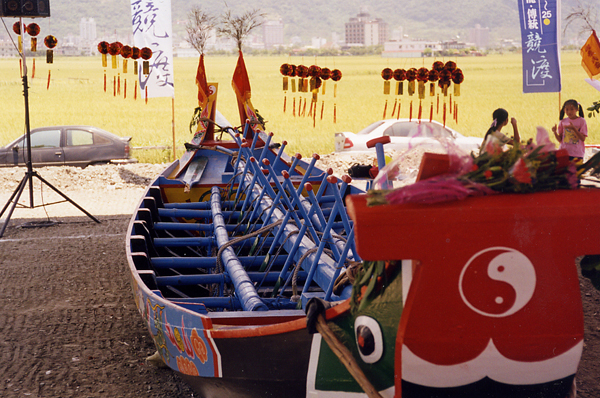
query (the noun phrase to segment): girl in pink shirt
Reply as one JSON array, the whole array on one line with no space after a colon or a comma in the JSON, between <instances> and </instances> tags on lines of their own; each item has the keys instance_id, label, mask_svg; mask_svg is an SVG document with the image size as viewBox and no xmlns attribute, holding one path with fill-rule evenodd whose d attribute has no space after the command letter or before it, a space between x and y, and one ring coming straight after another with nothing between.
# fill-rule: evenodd
<instances>
[{"instance_id":1,"label":"girl in pink shirt","mask_svg":"<svg viewBox=\"0 0 600 398\"><path fill-rule=\"evenodd\" d=\"M569 155L569 160L582 161L585 153L585 146L584 142L588 134L587 127L582 107L576 100L570 99L565 102L560 112L560 121L558 125L553 126L552 130L557 140L560 144L560 149L566 149ZM567 118L564 117L566 113Z\"/></svg>"}]
</instances>

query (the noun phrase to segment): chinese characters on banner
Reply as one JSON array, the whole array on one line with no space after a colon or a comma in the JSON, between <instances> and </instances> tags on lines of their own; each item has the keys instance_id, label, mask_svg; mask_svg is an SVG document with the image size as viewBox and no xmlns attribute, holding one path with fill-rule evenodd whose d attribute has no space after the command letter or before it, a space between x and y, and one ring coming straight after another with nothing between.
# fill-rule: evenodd
<instances>
[{"instance_id":1,"label":"chinese characters on banner","mask_svg":"<svg viewBox=\"0 0 600 398\"><path fill-rule=\"evenodd\" d=\"M582 58L582 65L584 69L591 79L595 78L600 77L600 42L594 30L580 51Z\"/></svg>"},{"instance_id":2,"label":"chinese characters on banner","mask_svg":"<svg viewBox=\"0 0 600 398\"><path fill-rule=\"evenodd\" d=\"M172 38L171 5L170 0L131 0L134 45L139 48L148 47L152 50L153 54L150 60L150 75L143 75L140 62L138 74L142 91L148 88L148 97L174 97L173 53Z\"/></svg>"},{"instance_id":3,"label":"chinese characters on banner","mask_svg":"<svg viewBox=\"0 0 600 398\"><path fill-rule=\"evenodd\" d=\"M560 17L560 0L518 0L522 40L523 78L523 93L549 92L561 92L561 85L559 25Z\"/></svg>"}]
</instances>

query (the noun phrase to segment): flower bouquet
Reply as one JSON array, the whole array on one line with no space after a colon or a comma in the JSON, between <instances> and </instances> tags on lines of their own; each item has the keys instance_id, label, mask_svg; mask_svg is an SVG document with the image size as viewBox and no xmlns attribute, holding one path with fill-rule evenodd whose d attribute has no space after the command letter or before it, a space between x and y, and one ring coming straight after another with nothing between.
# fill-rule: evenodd
<instances>
[{"instance_id":1,"label":"flower bouquet","mask_svg":"<svg viewBox=\"0 0 600 398\"><path fill-rule=\"evenodd\" d=\"M545 129L539 126L535 144L532 139L525 144L518 143L506 150L492 142L487 144L480 154L460 155L448 145L448 173L418 181L413 184L392 190L371 190L368 194L368 205L415 203L429 204L462 199L468 197L504 193L529 193L562 189L575 189L579 187L579 177L588 170L600 167L600 152L583 164L577 164L569 160L568 153L564 150L556 150ZM402 156L381 170L375 181L375 187L381 187L384 180L395 178Z\"/></svg>"}]
</instances>

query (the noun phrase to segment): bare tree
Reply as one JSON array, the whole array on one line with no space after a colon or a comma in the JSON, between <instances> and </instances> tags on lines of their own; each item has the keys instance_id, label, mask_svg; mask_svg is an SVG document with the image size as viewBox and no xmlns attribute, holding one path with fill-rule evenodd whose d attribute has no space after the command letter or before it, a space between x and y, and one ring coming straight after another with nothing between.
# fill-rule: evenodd
<instances>
[{"instance_id":1,"label":"bare tree","mask_svg":"<svg viewBox=\"0 0 600 398\"><path fill-rule=\"evenodd\" d=\"M598 26L598 16L595 8L588 4L583 4L579 0L577 6L573 7L572 10L565 18L566 23L564 29L565 33L567 29L572 23L581 23L580 31L578 33L579 35L586 34L590 34L594 30L594 26Z\"/></svg>"},{"instance_id":2,"label":"bare tree","mask_svg":"<svg viewBox=\"0 0 600 398\"><path fill-rule=\"evenodd\" d=\"M249 11L240 16L234 16L228 7L225 12L221 17L221 25L216 29L220 35L232 38L236 43L239 51L241 51L243 41L253 29L257 28L263 24L262 18L266 15L262 13L257 9Z\"/></svg>"},{"instance_id":3,"label":"bare tree","mask_svg":"<svg viewBox=\"0 0 600 398\"><path fill-rule=\"evenodd\" d=\"M186 24L186 31L188 35L187 41L201 54L203 54L212 29L216 27L216 17L208 14L203 11L198 6L194 6L188 15L188 21Z\"/></svg>"}]
</instances>

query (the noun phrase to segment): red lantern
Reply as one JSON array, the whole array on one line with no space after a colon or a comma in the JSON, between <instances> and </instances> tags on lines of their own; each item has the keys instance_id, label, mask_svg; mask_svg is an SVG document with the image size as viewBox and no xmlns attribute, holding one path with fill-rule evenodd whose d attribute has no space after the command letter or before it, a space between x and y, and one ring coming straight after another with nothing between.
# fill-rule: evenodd
<instances>
[{"instance_id":1,"label":"red lantern","mask_svg":"<svg viewBox=\"0 0 600 398\"><path fill-rule=\"evenodd\" d=\"M145 60L149 60L152 56L152 51L150 48L146 47L145 47L140 50L140 54L141 58Z\"/></svg>"},{"instance_id":2,"label":"red lantern","mask_svg":"<svg viewBox=\"0 0 600 398\"><path fill-rule=\"evenodd\" d=\"M457 84L461 84L464 80L464 76L462 70L458 68L452 72L452 79L453 83Z\"/></svg>"},{"instance_id":3,"label":"red lantern","mask_svg":"<svg viewBox=\"0 0 600 398\"><path fill-rule=\"evenodd\" d=\"M139 59L141 55L140 53L140 49L134 46L132 49L131 58L135 60Z\"/></svg>"},{"instance_id":4,"label":"red lantern","mask_svg":"<svg viewBox=\"0 0 600 398\"><path fill-rule=\"evenodd\" d=\"M444 63L440 61L435 61L432 66L432 69L438 72L438 73L442 71L444 68Z\"/></svg>"},{"instance_id":5,"label":"red lantern","mask_svg":"<svg viewBox=\"0 0 600 398\"><path fill-rule=\"evenodd\" d=\"M22 34L21 33L21 24L19 22L15 22L13 25L13 32L18 35ZM23 24L23 30L25 30L25 24Z\"/></svg>"},{"instance_id":6,"label":"red lantern","mask_svg":"<svg viewBox=\"0 0 600 398\"><path fill-rule=\"evenodd\" d=\"M97 47L99 52L104 55L108 54L109 50L109 43L105 41L103 41L99 43Z\"/></svg>"},{"instance_id":7,"label":"red lantern","mask_svg":"<svg viewBox=\"0 0 600 398\"><path fill-rule=\"evenodd\" d=\"M381 73L382 78L387 81L391 79L393 76L393 70L390 68L384 68Z\"/></svg>"},{"instance_id":8,"label":"red lantern","mask_svg":"<svg viewBox=\"0 0 600 398\"><path fill-rule=\"evenodd\" d=\"M340 80L341 80L342 76L342 72L337 69L333 69L331 73L331 79L336 82Z\"/></svg>"},{"instance_id":9,"label":"red lantern","mask_svg":"<svg viewBox=\"0 0 600 398\"><path fill-rule=\"evenodd\" d=\"M416 79L420 82L424 82L428 80L429 78L429 72L427 68L423 67L422 67L418 69L416 73Z\"/></svg>"},{"instance_id":10,"label":"red lantern","mask_svg":"<svg viewBox=\"0 0 600 398\"><path fill-rule=\"evenodd\" d=\"M319 66L315 65L311 65L308 69L308 75L311 77L319 77L321 73L321 69Z\"/></svg>"},{"instance_id":11,"label":"red lantern","mask_svg":"<svg viewBox=\"0 0 600 398\"><path fill-rule=\"evenodd\" d=\"M289 67L287 76L291 77L295 77L297 74L297 69L295 65L291 64L289 64Z\"/></svg>"},{"instance_id":12,"label":"red lantern","mask_svg":"<svg viewBox=\"0 0 600 398\"><path fill-rule=\"evenodd\" d=\"M27 25L26 29L27 33L31 36L37 36L40 32L40 27L36 23L32 23L28 25Z\"/></svg>"},{"instance_id":13,"label":"red lantern","mask_svg":"<svg viewBox=\"0 0 600 398\"><path fill-rule=\"evenodd\" d=\"M308 77L308 69L306 66L302 65L298 65L296 69L296 73L298 77L303 78L304 78Z\"/></svg>"},{"instance_id":14,"label":"red lantern","mask_svg":"<svg viewBox=\"0 0 600 398\"><path fill-rule=\"evenodd\" d=\"M456 63L453 61L449 61L445 63L444 69L450 70L451 72L455 70L457 67Z\"/></svg>"},{"instance_id":15,"label":"red lantern","mask_svg":"<svg viewBox=\"0 0 600 398\"><path fill-rule=\"evenodd\" d=\"M121 48L121 55L123 58L127 58L131 57L132 53L132 49L130 46L126 45Z\"/></svg>"},{"instance_id":16,"label":"red lantern","mask_svg":"<svg viewBox=\"0 0 600 398\"><path fill-rule=\"evenodd\" d=\"M322 68L320 78L324 80L328 80L331 76L331 70L328 68Z\"/></svg>"},{"instance_id":17,"label":"red lantern","mask_svg":"<svg viewBox=\"0 0 600 398\"><path fill-rule=\"evenodd\" d=\"M393 76L396 81L402 81L406 79L406 71L403 69L397 69L393 71Z\"/></svg>"},{"instance_id":18,"label":"red lantern","mask_svg":"<svg viewBox=\"0 0 600 398\"><path fill-rule=\"evenodd\" d=\"M286 63L285 63L280 66L280 73L285 76L288 76L289 71L290 67L290 65Z\"/></svg>"}]
</instances>

